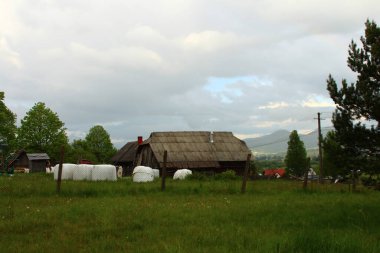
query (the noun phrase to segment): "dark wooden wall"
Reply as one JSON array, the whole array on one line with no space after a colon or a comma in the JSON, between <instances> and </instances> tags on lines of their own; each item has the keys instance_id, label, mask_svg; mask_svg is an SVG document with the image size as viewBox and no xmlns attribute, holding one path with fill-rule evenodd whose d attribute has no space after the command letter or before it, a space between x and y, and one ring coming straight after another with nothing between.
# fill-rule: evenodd
<instances>
[{"instance_id":1,"label":"dark wooden wall","mask_svg":"<svg viewBox=\"0 0 380 253\"><path fill-rule=\"evenodd\" d=\"M134 166L133 162L117 162L115 163L116 162L112 163L116 166L122 166L123 170L123 177L126 176L131 176L134 168Z\"/></svg>"},{"instance_id":2,"label":"dark wooden wall","mask_svg":"<svg viewBox=\"0 0 380 253\"><path fill-rule=\"evenodd\" d=\"M28 168L32 171L30 172L45 172L46 170L46 160L33 160L31 161L30 162L30 168Z\"/></svg>"},{"instance_id":3,"label":"dark wooden wall","mask_svg":"<svg viewBox=\"0 0 380 253\"><path fill-rule=\"evenodd\" d=\"M14 165L15 168L29 168L29 160L26 154L27 153L22 153L15 162Z\"/></svg>"},{"instance_id":4,"label":"dark wooden wall","mask_svg":"<svg viewBox=\"0 0 380 253\"><path fill-rule=\"evenodd\" d=\"M235 171L237 175L243 175L246 163L245 161L226 161L222 162L219 162L221 167L220 169L221 171L219 172L223 172L229 170L233 170Z\"/></svg>"},{"instance_id":5,"label":"dark wooden wall","mask_svg":"<svg viewBox=\"0 0 380 253\"><path fill-rule=\"evenodd\" d=\"M146 146L142 148L137 157L137 164L140 160L141 162L141 163L135 165L149 166L147 167L155 168L159 169L160 168L159 164L156 159L152 150L149 145L146 145Z\"/></svg>"}]
</instances>

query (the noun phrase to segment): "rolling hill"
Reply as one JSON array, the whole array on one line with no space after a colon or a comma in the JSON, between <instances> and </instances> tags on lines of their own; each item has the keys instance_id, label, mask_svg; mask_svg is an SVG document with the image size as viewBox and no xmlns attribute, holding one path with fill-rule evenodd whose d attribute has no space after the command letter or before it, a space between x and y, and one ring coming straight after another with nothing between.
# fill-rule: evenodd
<instances>
[{"instance_id":1,"label":"rolling hill","mask_svg":"<svg viewBox=\"0 0 380 253\"><path fill-rule=\"evenodd\" d=\"M244 140L249 148L258 154L285 154L287 150L289 136L291 132L286 130L279 130L271 134L255 138L248 138ZM310 151L318 149L318 132L319 131L315 130L310 133L306 134L299 134L300 138L304 142L306 150ZM333 130L333 127L326 127L321 129L322 135L325 136L329 130Z\"/></svg>"}]
</instances>

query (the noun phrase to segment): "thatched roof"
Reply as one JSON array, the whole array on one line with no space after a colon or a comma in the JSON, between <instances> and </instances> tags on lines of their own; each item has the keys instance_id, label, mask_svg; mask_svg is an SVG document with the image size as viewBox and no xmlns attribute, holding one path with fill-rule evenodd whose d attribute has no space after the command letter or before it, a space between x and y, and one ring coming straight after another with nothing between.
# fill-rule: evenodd
<instances>
[{"instance_id":1,"label":"thatched roof","mask_svg":"<svg viewBox=\"0 0 380 253\"><path fill-rule=\"evenodd\" d=\"M132 141L134 142L129 142L122 147L111 159L112 162L117 163L133 162L135 158L137 149L138 147L138 142L136 141Z\"/></svg>"},{"instance_id":2,"label":"thatched roof","mask_svg":"<svg viewBox=\"0 0 380 253\"><path fill-rule=\"evenodd\" d=\"M167 165L169 167L184 168L195 168L199 167L210 168L214 167L215 168L220 167L220 162L241 162L246 161L247 155L251 152L245 143L233 135L232 132L215 132L199 131L195 132L153 132L147 140L142 145L150 145L151 148L158 162L162 165L164 152L165 150L168 152Z\"/></svg>"}]
</instances>

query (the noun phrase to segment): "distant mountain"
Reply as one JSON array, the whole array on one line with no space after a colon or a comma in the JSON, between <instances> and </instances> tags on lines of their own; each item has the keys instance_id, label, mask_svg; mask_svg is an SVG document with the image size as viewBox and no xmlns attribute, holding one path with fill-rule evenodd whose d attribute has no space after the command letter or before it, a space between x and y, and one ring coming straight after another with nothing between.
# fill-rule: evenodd
<instances>
[{"instance_id":1,"label":"distant mountain","mask_svg":"<svg viewBox=\"0 0 380 253\"><path fill-rule=\"evenodd\" d=\"M248 138L244 140L249 148L255 152L259 154L285 154L287 150L287 143L289 139L290 132L286 130L280 130L271 134L255 138ZM318 149L318 131L314 130L313 132L306 134L299 134L300 138L304 142L306 150L313 150ZM333 127L326 127L321 129L322 135L325 136L329 130L333 130Z\"/></svg>"}]
</instances>

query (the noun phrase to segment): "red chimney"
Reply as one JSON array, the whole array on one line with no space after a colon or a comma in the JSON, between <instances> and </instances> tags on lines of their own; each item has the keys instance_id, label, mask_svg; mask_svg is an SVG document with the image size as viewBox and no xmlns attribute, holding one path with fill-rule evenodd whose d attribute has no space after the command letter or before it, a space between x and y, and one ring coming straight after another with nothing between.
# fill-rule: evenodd
<instances>
[{"instance_id":1,"label":"red chimney","mask_svg":"<svg viewBox=\"0 0 380 253\"><path fill-rule=\"evenodd\" d=\"M140 146L143 142L143 137L142 136L138 136L138 143Z\"/></svg>"}]
</instances>

